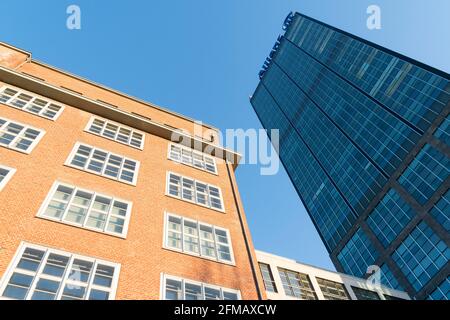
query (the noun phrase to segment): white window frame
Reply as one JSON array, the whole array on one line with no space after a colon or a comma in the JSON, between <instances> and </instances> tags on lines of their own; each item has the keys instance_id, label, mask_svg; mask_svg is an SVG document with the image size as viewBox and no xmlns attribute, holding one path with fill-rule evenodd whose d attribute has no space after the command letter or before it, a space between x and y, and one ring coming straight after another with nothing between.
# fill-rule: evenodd
<instances>
[{"instance_id":1,"label":"white window frame","mask_svg":"<svg viewBox=\"0 0 450 320\"><path fill-rule=\"evenodd\" d=\"M126 145L133 148L141 150L144 150L145 140L145 133L128 126L103 118L95 116L92 116L85 128L84 131L90 134L91 134L110 140L114 141L121 144ZM141 145L139 147L135 146L130 143L126 143L119 140L117 140L117 136L120 130L121 129L130 130L130 141L134 133L142 135ZM103 133L105 129L108 124L114 125L118 127L118 130L115 138L113 138L103 135ZM104 127L100 133L96 133L89 130L95 120L97 120L105 122L105 126Z\"/></svg>"},{"instance_id":2,"label":"white window frame","mask_svg":"<svg viewBox=\"0 0 450 320\"><path fill-rule=\"evenodd\" d=\"M166 300L166 284L167 280L172 280L181 282L181 293L184 298L178 301L183 301L185 297L185 283L190 283L188 284L196 285L201 287L201 294L203 299L199 300L205 300L205 287L213 289L220 291L222 298L220 301L224 301L223 296L224 291L237 295L238 300L242 300L241 292L237 289L230 289L228 288L201 282L188 279L161 273L161 283L160 300Z\"/></svg>"},{"instance_id":3,"label":"white window frame","mask_svg":"<svg viewBox=\"0 0 450 320\"><path fill-rule=\"evenodd\" d=\"M191 148L175 143L168 143L168 149L167 158L172 161L206 172L211 174L218 175L217 163L215 157L206 154L195 150ZM180 149L180 159L173 158L171 154L171 150L173 146ZM194 165L194 154L202 157L203 168ZM212 161L215 171L213 172L206 169L206 158ZM190 153L190 157L191 161L189 163L182 161L183 155L183 151Z\"/></svg>"},{"instance_id":4,"label":"white window frame","mask_svg":"<svg viewBox=\"0 0 450 320\"><path fill-rule=\"evenodd\" d=\"M8 119L9 118L0 117L0 119L6 121L3 125L0 125L0 128L6 127L7 125L11 123L22 126L24 127L21 132L21 133L28 129L30 129L38 131L39 133L35 140L34 139L27 150L23 150L19 148L11 146L19 139L20 135L20 134L15 137L10 143L10 144L6 146L7 145L0 144L0 147L2 147L22 153L26 154L30 154L46 133L45 130L33 127L29 125L16 121Z\"/></svg>"},{"instance_id":5,"label":"white window frame","mask_svg":"<svg viewBox=\"0 0 450 320\"><path fill-rule=\"evenodd\" d=\"M166 176L166 191L165 195L170 197L191 203L220 212L225 213L225 206L224 202L223 195L221 188L215 185L191 178L171 171L167 171ZM196 183L200 183L206 185L208 189L207 195L208 204L204 204L197 202L197 196ZM182 193L183 185L183 179L191 180L194 182L193 186L193 200L188 200L183 198L183 191ZM180 184L179 196L172 195L169 191L170 183L170 174L177 176L181 179ZM211 206L211 202L209 198L211 197L209 190L210 186L217 189L219 192L222 209L214 208L216 207ZM216 199L218 197L212 196Z\"/></svg>"},{"instance_id":6,"label":"white window frame","mask_svg":"<svg viewBox=\"0 0 450 320\"><path fill-rule=\"evenodd\" d=\"M13 96L6 102L0 102L8 106L21 111L46 119L53 121L56 121L60 116L64 110L65 107L60 103L53 100L36 94L29 91L23 90L23 89L8 85L3 85L0 89L0 95L6 89L10 89L18 92ZM48 103L43 108L39 113L35 113L25 109L27 107L33 103L36 99L42 100ZM24 94L32 97L32 99L28 102L21 108L16 106L11 103L14 99L20 95L20 94ZM47 117L43 113L49 105L53 105L60 108L56 113L54 118Z\"/></svg>"},{"instance_id":7,"label":"white window frame","mask_svg":"<svg viewBox=\"0 0 450 320\"><path fill-rule=\"evenodd\" d=\"M15 173L16 171L16 169L1 165L0 164L0 169L3 169L8 171L8 172L5 177L4 177L2 181L0 181L0 191L2 191L2 190L10 180Z\"/></svg>"},{"instance_id":8,"label":"white window frame","mask_svg":"<svg viewBox=\"0 0 450 320\"><path fill-rule=\"evenodd\" d=\"M169 212L165 212L164 220L163 248L169 250L213 261L229 265L235 265L234 251L233 250L231 235L228 229L220 227L206 223ZM191 252L184 249L184 221L191 222L197 224L198 253ZM210 256L202 255L201 247L201 243L202 239L200 235L200 225L212 228L213 232L214 242L215 258ZM170 232L169 225L169 217L173 217L181 220L181 231L179 232L181 236L181 249L175 248L169 245L168 233ZM220 258L218 252L218 242L217 242L215 230L217 230L225 232L227 236L227 240L229 241L228 246L230 253L231 261L225 260Z\"/></svg>"},{"instance_id":9,"label":"white window frame","mask_svg":"<svg viewBox=\"0 0 450 320\"><path fill-rule=\"evenodd\" d=\"M108 195L79 187L59 181L55 181L40 208L36 216L43 219L52 221L71 226L117 237L125 239L127 237L128 229L132 211L132 202ZM66 216L71 203L77 191L80 191L92 194L92 199L95 199L96 196L100 196L106 198L111 199L111 204L105 222L105 228L103 231L95 228L63 220ZM75 189L74 190L70 198L67 202L67 206L61 218L54 218L44 215L44 213L52 199L55 192L59 186L62 186ZM105 230L111 217L112 202L117 201L127 204L127 211L126 216L120 218L125 219L122 233L120 234ZM91 201L88 207L84 224L86 223L94 201Z\"/></svg>"},{"instance_id":10,"label":"white window frame","mask_svg":"<svg viewBox=\"0 0 450 320\"><path fill-rule=\"evenodd\" d=\"M69 167L83 171L115 181L121 182L130 185L136 186L140 167L140 162L137 160L118 154L84 143L80 142L76 142L66 161L64 165ZM92 158L92 153L96 150L102 152L107 153L107 157L109 160L109 156L112 155L122 158L124 163L126 159L127 160L132 161L136 163L136 168L134 172L133 181L131 182L121 179L120 178L121 171L123 167L123 162L121 167L119 168L119 172L117 178L114 178L108 175L104 174L104 171L106 167L107 162L105 162L105 166L102 171L102 173L98 173L97 171L91 170L87 168L82 168L78 166L70 164L78 149L81 145L87 147L92 148L93 150L88 158L86 162L86 166Z\"/></svg>"},{"instance_id":11,"label":"white window frame","mask_svg":"<svg viewBox=\"0 0 450 320\"><path fill-rule=\"evenodd\" d=\"M114 300L116 295L117 289L121 266L121 264L94 258L52 248L22 241L8 267L0 280L0 300L15 300L10 298L1 296L3 293L21 258L26 249L33 249L46 252L45 253L36 272L28 271L20 269L20 273L29 275L34 277L27 294L25 300L29 300L34 292L37 283L42 273L47 257L51 254L55 254L69 257L68 265L67 265L65 274L60 278L60 285L56 295L56 300L60 300L65 286L68 282L73 283L74 280L68 279L69 272L66 271L70 270L75 259L91 262L93 263L91 276L88 283L83 283L86 287L86 301L89 296L92 289L96 289L110 292L108 300ZM111 286L108 291L107 287L98 286L93 284L94 274L98 264L104 265L114 268L114 274L112 280ZM47 279L53 279L50 275L44 277Z\"/></svg>"}]
</instances>

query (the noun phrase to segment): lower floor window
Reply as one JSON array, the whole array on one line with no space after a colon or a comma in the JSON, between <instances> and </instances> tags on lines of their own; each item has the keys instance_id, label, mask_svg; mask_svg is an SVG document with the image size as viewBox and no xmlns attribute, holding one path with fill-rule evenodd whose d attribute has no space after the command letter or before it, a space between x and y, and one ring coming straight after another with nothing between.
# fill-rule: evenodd
<instances>
[{"instance_id":1,"label":"lower floor window","mask_svg":"<svg viewBox=\"0 0 450 320\"><path fill-rule=\"evenodd\" d=\"M120 265L87 257L80 256L70 253L30 244L23 243L12 263L11 267L7 272L4 282L0 286L1 297L22 300L114 300Z\"/></svg>"},{"instance_id":2,"label":"lower floor window","mask_svg":"<svg viewBox=\"0 0 450 320\"><path fill-rule=\"evenodd\" d=\"M163 279L163 299L168 300L240 300L240 293L238 290L228 289L216 286L175 277L165 275Z\"/></svg>"}]
</instances>

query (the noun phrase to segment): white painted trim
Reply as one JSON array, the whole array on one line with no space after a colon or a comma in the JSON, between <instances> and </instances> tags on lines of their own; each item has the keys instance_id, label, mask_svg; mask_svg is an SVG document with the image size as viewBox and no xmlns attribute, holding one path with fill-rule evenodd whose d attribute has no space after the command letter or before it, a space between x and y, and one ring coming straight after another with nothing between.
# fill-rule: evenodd
<instances>
[{"instance_id":1,"label":"white painted trim","mask_svg":"<svg viewBox=\"0 0 450 320\"><path fill-rule=\"evenodd\" d=\"M6 122L3 126L10 124L8 123L13 123L24 127L21 132L25 130L30 129L38 131L39 133L35 140L34 139L27 150L24 150L9 146L12 144L17 140L19 136L16 136L11 142L8 146L1 144L0 143L0 147L2 147L22 153L26 154L30 154L43 137L45 135L46 131L42 129L36 128L32 126L3 117L0 117L0 119L5 120Z\"/></svg>"},{"instance_id":2,"label":"white painted trim","mask_svg":"<svg viewBox=\"0 0 450 320\"><path fill-rule=\"evenodd\" d=\"M163 248L172 251L187 255L196 257L215 262L223 264L232 266L236 266L231 236L230 232L228 229L193 219L173 213L165 211L164 214L164 221L163 244ZM212 228L213 232L216 258L201 255L201 239L200 234L197 235L199 252L198 254L184 250L184 242L183 233L184 235L183 226L184 228L183 222L186 221L196 223L199 229L201 225ZM180 232L182 236L181 243L182 249L173 248L168 245L168 221L169 217L173 217L178 218L182 220L182 226L181 224L182 231ZM224 260L219 258L217 250L218 246L215 237L215 230L218 230L226 232L229 243L228 246L230 251L231 261Z\"/></svg>"},{"instance_id":3,"label":"white painted trim","mask_svg":"<svg viewBox=\"0 0 450 320\"><path fill-rule=\"evenodd\" d=\"M124 239L126 239L129 225L131 218L132 209L133 203L130 201L118 198L114 196L108 195L91 190L86 189L66 183L59 181L55 181L36 215L36 217L47 220L95 232L105 234ZM63 220L67 213L68 208L74 196L77 191L82 191L93 195L93 199L97 196L101 196L106 198L111 199L111 206L107 215L105 223L105 230L99 230L99 229L81 225ZM46 216L43 214L45 210L48 206L56 190L59 186L63 186L74 189L73 194L67 203L67 207L61 218L54 218ZM127 204L127 212L125 217L122 217L124 220L123 232L120 234L112 232L106 230L111 214L112 205L114 201L118 201ZM86 219L89 215L89 213L93 203L92 201L87 211Z\"/></svg>"},{"instance_id":4,"label":"white painted trim","mask_svg":"<svg viewBox=\"0 0 450 320\"><path fill-rule=\"evenodd\" d=\"M118 154L84 143L80 142L76 142L67 159L64 164L66 166L86 172L99 176L112 180L130 185L136 186L140 167L140 161ZM120 169L117 179L104 174L103 171L101 174L93 170L90 170L86 168L82 168L71 164L71 162L78 149L81 145L100 151L107 153L107 156L114 155L123 158L123 160L128 160L132 161L136 163L136 168L135 173L133 178L133 182L129 182L125 180L120 179ZM86 164L87 165L91 157L90 155ZM107 167L105 166L103 170Z\"/></svg>"},{"instance_id":5,"label":"white painted trim","mask_svg":"<svg viewBox=\"0 0 450 320\"><path fill-rule=\"evenodd\" d=\"M104 118L97 116L91 116L91 117L84 129L84 132L110 140L139 150L144 150L145 143L145 139L146 137L145 132L137 130L133 128L114 121ZM119 140L108 137L101 134L98 134L89 130L89 129L94 121L94 120L98 120L103 121L107 124L104 125L110 124L118 126L119 128L118 133L120 129L125 129L130 131L131 132L130 139L131 140L133 132L142 135L142 139L140 147L135 146L130 143L126 143Z\"/></svg>"},{"instance_id":6,"label":"white painted trim","mask_svg":"<svg viewBox=\"0 0 450 320\"><path fill-rule=\"evenodd\" d=\"M5 177L4 177L2 181L0 181L0 191L2 191L2 190L10 180L17 170L16 169L1 165L0 164L0 169L4 169L8 171L8 172Z\"/></svg>"}]
</instances>

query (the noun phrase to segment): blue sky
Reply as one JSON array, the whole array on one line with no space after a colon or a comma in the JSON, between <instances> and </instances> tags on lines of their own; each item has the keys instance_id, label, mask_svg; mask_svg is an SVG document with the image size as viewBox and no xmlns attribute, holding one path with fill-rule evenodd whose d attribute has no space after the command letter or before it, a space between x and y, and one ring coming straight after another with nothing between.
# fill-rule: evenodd
<instances>
[{"instance_id":1,"label":"blue sky","mask_svg":"<svg viewBox=\"0 0 450 320\"><path fill-rule=\"evenodd\" d=\"M450 1L446 0L253 0L155 0L148 1L54 0L27 1L15 0L0 2L0 40L32 52L34 58L151 102L213 125L221 129L232 128L260 128L260 124L251 108L249 98L258 83L257 73L281 30L282 21L290 10L298 11L382 45L450 73ZM275 176L261 176L258 165L243 165L236 170L239 186L255 246L260 249L326 268L333 269L327 253L283 169ZM66 7L72 4L80 6L82 14L82 30L72 32L66 28ZM382 29L371 31L366 28L366 8L372 4L380 5L382 12Z\"/></svg>"}]
</instances>

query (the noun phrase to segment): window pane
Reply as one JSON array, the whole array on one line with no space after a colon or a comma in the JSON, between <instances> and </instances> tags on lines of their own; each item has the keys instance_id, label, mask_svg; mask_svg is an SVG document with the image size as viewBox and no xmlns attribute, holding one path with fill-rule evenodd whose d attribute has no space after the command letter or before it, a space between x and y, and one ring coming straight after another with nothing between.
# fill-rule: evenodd
<instances>
[{"instance_id":1,"label":"window pane","mask_svg":"<svg viewBox=\"0 0 450 320\"><path fill-rule=\"evenodd\" d=\"M68 257L63 256L55 254L50 254L47 260L47 262L42 273L56 277L62 277L67 266L69 259Z\"/></svg>"},{"instance_id":2,"label":"window pane","mask_svg":"<svg viewBox=\"0 0 450 320\"><path fill-rule=\"evenodd\" d=\"M89 300L108 300L109 298L109 293L104 291L93 289L92 289L90 293Z\"/></svg>"},{"instance_id":3,"label":"window pane","mask_svg":"<svg viewBox=\"0 0 450 320\"><path fill-rule=\"evenodd\" d=\"M205 292L205 300L221 300L220 290L207 287L204 288Z\"/></svg>"},{"instance_id":4,"label":"window pane","mask_svg":"<svg viewBox=\"0 0 450 320\"><path fill-rule=\"evenodd\" d=\"M182 300L181 289L181 283L182 282L169 279L167 279L166 282L166 295L165 293L166 300Z\"/></svg>"},{"instance_id":5,"label":"window pane","mask_svg":"<svg viewBox=\"0 0 450 320\"><path fill-rule=\"evenodd\" d=\"M202 299L201 290L201 286L193 284L187 283L185 285L185 300L200 300Z\"/></svg>"}]
</instances>

